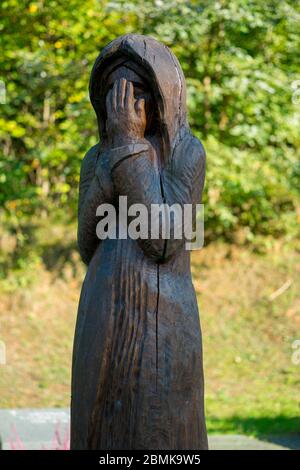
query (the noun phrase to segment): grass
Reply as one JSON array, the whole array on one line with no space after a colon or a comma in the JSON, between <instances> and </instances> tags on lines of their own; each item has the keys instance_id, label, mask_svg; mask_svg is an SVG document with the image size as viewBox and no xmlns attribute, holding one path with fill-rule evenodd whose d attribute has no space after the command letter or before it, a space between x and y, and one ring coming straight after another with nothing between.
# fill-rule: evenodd
<instances>
[{"instance_id":1,"label":"grass","mask_svg":"<svg viewBox=\"0 0 300 470\"><path fill-rule=\"evenodd\" d=\"M206 383L206 410L209 433L244 433L253 435L295 433L300 431L300 366L292 363L292 342L300 337L300 254L296 247L278 242L271 245L267 253L258 255L248 248L218 243L213 243L200 252L194 252L192 256L192 267L194 283L200 306L204 346L204 360ZM0 367L0 408L23 407L64 407L69 405L71 353L77 307L84 270L77 253L74 239L75 227L71 225L63 230L57 226L36 228L34 250L38 255L22 265L18 271L11 272L0 281L0 340L5 342L7 350L7 365ZM271 301L272 295L288 280L290 287Z\"/></svg>"},{"instance_id":2,"label":"grass","mask_svg":"<svg viewBox=\"0 0 300 470\"><path fill-rule=\"evenodd\" d=\"M300 253L290 248L284 249L280 244L264 255L257 255L244 248L220 245L211 245L193 257L193 274L201 311L204 347L204 359L206 378L206 401L208 428L210 432L240 432L251 434L299 432L300 428L300 367L293 364L291 359L293 341L300 336ZM292 282L290 288L271 301L270 296L288 280Z\"/></svg>"}]
</instances>

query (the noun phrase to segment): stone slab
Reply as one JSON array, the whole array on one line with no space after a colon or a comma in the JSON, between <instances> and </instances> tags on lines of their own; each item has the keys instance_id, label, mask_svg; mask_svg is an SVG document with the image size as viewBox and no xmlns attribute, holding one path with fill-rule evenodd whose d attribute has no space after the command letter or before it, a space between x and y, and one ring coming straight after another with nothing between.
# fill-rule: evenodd
<instances>
[{"instance_id":1,"label":"stone slab","mask_svg":"<svg viewBox=\"0 0 300 470\"><path fill-rule=\"evenodd\" d=\"M0 433L3 449L11 450L13 446L20 447L18 437L27 450L36 450L44 448L51 449L55 446L55 432L58 431L61 441L68 439L69 433L69 426L70 416L69 409L15 409L0 410ZM277 450L300 449L300 436L270 436L260 439L242 435L213 435L209 436L209 445L211 450Z\"/></svg>"}]
</instances>

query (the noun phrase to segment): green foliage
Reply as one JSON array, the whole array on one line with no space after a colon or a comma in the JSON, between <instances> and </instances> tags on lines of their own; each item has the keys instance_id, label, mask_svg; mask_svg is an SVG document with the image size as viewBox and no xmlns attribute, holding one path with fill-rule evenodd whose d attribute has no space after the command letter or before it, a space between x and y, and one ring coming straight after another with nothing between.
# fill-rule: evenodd
<instances>
[{"instance_id":1,"label":"green foliage","mask_svg":"<svg viewBox=\"0 0 300 470\"><path fill-rule=\"evenodd\" d=\"M68 2L61 0L28 1L3 0L1 6L1 78L6 84L7 103L0 105L0 138L2 146L0 157L0 203L7 218L19 223L28 215L52 212L58 207L75 214L80 162L85 152L98 138L94 113L89 102L87 89L90 70L99 51L112 39L129 31L152 35L170 46L179 59L187 79L190 120L194 132L202 139L207 151L206 227L209 237L223 236L231 239L236 229L244 228L246 241L259 234L295 234L299 224L299 186L300 169L299 104L293 97L293 83L300 78L300 65L297 59L300 46L299 22L300 18L300 4L292 0L268 0L264 2L256 0L143 1L72 0Z\"/></svg>"}]
</instances>

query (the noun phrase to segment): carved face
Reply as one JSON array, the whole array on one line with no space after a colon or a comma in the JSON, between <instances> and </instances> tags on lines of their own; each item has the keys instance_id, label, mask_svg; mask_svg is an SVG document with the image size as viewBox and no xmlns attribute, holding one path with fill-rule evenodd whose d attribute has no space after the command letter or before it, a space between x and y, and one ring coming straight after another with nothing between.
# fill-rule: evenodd
<instances>
[{"instance_id":1,"label":"carved face","mask_svg":"<svg viewBox=\"0 0 300 470\"><path fill-rule=\"evenodd\" d=\"M154 114L153 109L153 102L151 92L148 85L144 79L131 69L125 66L121 66L110 73L108 78L107 89L106 94L113 86L115 81L124 78L128 81L132 82L134 89L134 96L136 99L143 98L145 101L145 105L147 120L147 128L150 129L153 124L153 118Z\"/></svg>"}]
</instances>

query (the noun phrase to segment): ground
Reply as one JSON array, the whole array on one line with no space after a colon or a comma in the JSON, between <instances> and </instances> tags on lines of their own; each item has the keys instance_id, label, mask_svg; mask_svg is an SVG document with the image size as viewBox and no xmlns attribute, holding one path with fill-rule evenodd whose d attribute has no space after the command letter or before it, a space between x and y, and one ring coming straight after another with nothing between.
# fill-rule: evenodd
<instances>
[{"instance_id":1,"label":"ground","mask_svg":"<svg viewBox=\"0 0 300 470\"><path fill-rule=\"evenodd\" d=\"M199 303L204 345L204 362L206 382L206 410L209 433L241 433L253 435L299 433L300 425L300 366L292 362L292 343L300 337L300 251L293 245L280 241L270 244L264 253L255 253L254 248L214 242L192 255L192 272ZM13 408L68 407L70 399L70 372L72 345L77 307L84 270L76 250L75 236L76 228L68 224L64 229L55 225L46 231L43 227L37 230L36 240L39 256L23 263L18 272L12 273L0 281L0 339L6 343L7 364L0 367L0 408Z\"/></svg>"}]
</instances>

